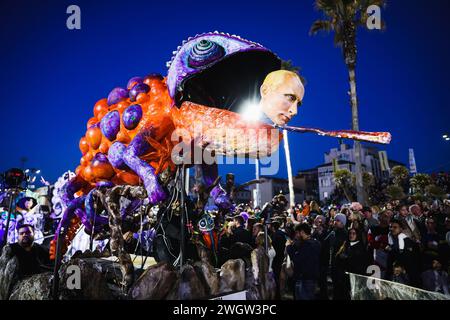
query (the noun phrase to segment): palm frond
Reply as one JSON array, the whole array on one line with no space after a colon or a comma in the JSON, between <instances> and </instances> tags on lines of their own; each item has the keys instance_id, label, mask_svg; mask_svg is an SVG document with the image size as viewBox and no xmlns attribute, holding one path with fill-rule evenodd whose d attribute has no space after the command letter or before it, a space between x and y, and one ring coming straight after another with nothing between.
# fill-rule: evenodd
<instances>
[{"instance_id":1,"label":"palm frond","mask_svg":"<svg viewBox=\"0 0 450 320\"><path fill-rule=\"evenodd\" d=\"M336 7L336 2L338 2L341 0L335 1L337 0L316 0L315 3L315 8L320 11L322 11L327 14L328 13L335 11Z\"/></svg>"},{"instance_id":2,"label":"palm frond","mask_svg":"<svg viewBox=\"0 0 450 320\"><path fill-rule=\"evenodd\" d=\"M382 8L385 8L387 4L387 1L385 0L360 0L362 9L366 9L368 7L372 5L376 5Z\"/></svg>"},{"instance_id":3,"label":"palm frond","mask_svg":"<svg viewBox=\"0 0 450 320\"><path fill-rule=\"evenodd\" d=\"M311 27L310 31L310 35L314 35L321 31L329 32L333 30L334 28L332 22L328 20L316 20Z\"/></svg>"},{"instance_id":4,"label":"palm frond","mask_svg":"<svg viewBox=\"0 0 450 320\"><path fill-rule=\"evenodd\" d=\"M306 78L305 78L300 74L301 68L302 67L295 66L291 60L282 60L281 63L281 69L291 71L297 74L304 85L306 85Z\"/></svg>"}]
</instances>

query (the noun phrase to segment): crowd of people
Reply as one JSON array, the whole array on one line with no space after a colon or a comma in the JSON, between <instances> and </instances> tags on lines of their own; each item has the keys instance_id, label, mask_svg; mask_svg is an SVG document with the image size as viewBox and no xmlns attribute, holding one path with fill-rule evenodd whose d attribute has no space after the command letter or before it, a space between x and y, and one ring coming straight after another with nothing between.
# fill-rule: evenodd
<instances>
[{"instance_id":1,"label":"crowd of people","mask_svg":"<svg viewBox=\"0 0 450 320\"><path fill-rule=\"evenodd\" d=\"M270 261L270 269L277 283L277 297L283 297L283 289L280 285L283 272L292 273L290 290L295 299L330 299L339 300L351 298L349 273L367 276L373 276L373 266L378 269L380 278L393 282L447 295L449 295L448 265L450 254L450 204L446 201L421 202L409 199L405 201L392 201L379 206L364 207L358 203L351 203L347 205L322 207L315 201L299 203L293 208L282 210L287 204L285 200L273 211L271 217L262 215L258 207L255 211L248 206L241 206L237 216L226 220L219 242L222 247L229 248L236 242L244 242L256 248L258 235L264 232L264 219L268 224L270 247L268 254Z\"/></svg>"},{"instance_id":2,"label":"crowd of people","mask_svg":"<svg viewBox=\"0 0 450 320\"><path fill-rule=\"evenodd\" d=\"M254 209L248 205L239 205L231 212L215 215L215 230L217 234L217 256L220 261L216 267L230 258L238 258L258 248L264 247L269 261L269 273L276 285L276 299L291 298L307 300L318 299L351 299L349 274L371 276L375 265L381 279L446 295L450 294L448 275L450 252L450 205L448 201L415 201L411 199L403 201L391 201L377 206L365 207L357 203L321 206L317 201L305 201L290 208L285 197L278 194L268 207ZM43 233L52 233L44 227L54 225L43 222L35 201L25 197L19 204L14 217L17 224L8 238L13 251L22 262L21 275L27 276L38 272L38 265L44 266L41 271L48 270L50 261L45 258L46 241L40 246ZM145 241L137 241L140 235L134 235L129 232L124 235L125 249L133 254ZM151 247L145 249L146 254L152 255Z\"/></svg>"}]
</instances>

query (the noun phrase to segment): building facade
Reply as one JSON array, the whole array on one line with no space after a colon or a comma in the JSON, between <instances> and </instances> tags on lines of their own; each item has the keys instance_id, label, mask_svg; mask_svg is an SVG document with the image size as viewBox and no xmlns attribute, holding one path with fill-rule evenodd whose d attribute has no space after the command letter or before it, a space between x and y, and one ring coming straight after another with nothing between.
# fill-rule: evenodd
<instances>
[{"instance_id":1,"label":"building facade","mask_svg":"<svg viewBox=\"0 0 450 320\"><path fill-rule=\"evenodd\" d=\"M318 178L318 170L316 166L315 168L299 171L293 180L294 184L294 188L297 189L299 194L301 194L301 198L300 201L306 200L310 201L311 200L318 199L319 195Z\"/></svg>"},{"instance_id":2,"label":"building facade","mask_svg":"<svg viewBox=\"0 0 450 320\"><path fill-rule=\"evenodd\" d=\"M317 167L318 175L319 199L322 201L329 197L334 191L336 186L334 180L334 169L336 164L338 169L346 169L354 174L356 173L355 156L354 149L347 144L341 143L338 148L333 148L324 154L324 164ZM368 172L372 174L374 178L378 181L389 177L389 171L382 171L382 168L379 156L379 150L373 147L362 145L361 148L361 159L363 172ZM388 160L390 168L394 165L404 165L396 161Z\"/></svg>"},{"instance_id":3,"label":"building facade","mask_svg":"<svg viewBox=\"0 0 450 320\"><path fill-rule=\"evenodd\" d=\"M266 176L262 176L260 179L259 189L260 195L260 206L263 206L266 202L270 202L274 196L281 193L281 194L285 195L288 200L289 198L289 191L288 180L286 179L275 177ZM297 188L296 188L294 183L295 202L299 202L303 199L303 195L301 191ZM256 184L251 184L249 188L252 198L252 202L255 203L255 199Z\"/></svg>"}]
</instances>

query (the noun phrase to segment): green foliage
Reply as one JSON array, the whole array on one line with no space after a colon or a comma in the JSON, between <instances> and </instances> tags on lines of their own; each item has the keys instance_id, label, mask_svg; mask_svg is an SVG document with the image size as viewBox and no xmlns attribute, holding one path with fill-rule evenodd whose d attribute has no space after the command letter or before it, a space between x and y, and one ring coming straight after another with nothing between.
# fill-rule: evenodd
<instances>
[{"instance_id":1,"label":"green foliage","mask_svg":"<svg viewBox=\"0 0 450 320\"><path fill-rule=\"evenodd\" d=\"M432 181L430 176L426 174L417 174L411 178L410 181L411 185L414 189L416 193L418 193L425 194L426 190L425 192L426 187L430 185Z\"/></svg>"},{"instance_id":2,"label":"green foliage","mask_svg":"<svg viewBox=\"0 0 450 320\"><path fill-rule=\"evenodd\" d=\"M339 169L334 172L334 179L336 186L336 188L344 193L344 194L348 201L354 201L351 191L353 174L349 170L345 169Z\"/></svg>"},{"instance_id":3,"label":"green foliage","mask_svg":"<svg viewBox=\"0 0 450 320\"><path fill-rule=\"evenodd\" d=\"M409 172L407 168L403 166L399 165L395 166L394 166L391 171L391 176L392 174L394 184L398 185L399 186L403 185L406 180L407 180L409 176Z\"/></svg>"},{"instance_id":4,"label":"green foliage","mask_svg":"<svg viewBox=\"0 0 450 320\"><path fill-rule=\"evenodd\" d=\"M296 66L294 66L292 61L290 60L282 60L281 63L281 68L282 70L286 70L294 72L298 74L300 71L300 67Z\"/></svg>"},{"instance_id":5,"label":"green foliage","mask_svg":"<svg viewBox=\"0 0 450 320\"><path fill-rule=\"evenodd\" d=\"M425 191L426 195L434 200L436 199L443 200L447 197L447 196L444 190L440 187L434 184L431 184L425 187Z\"/></svg>"},{"instance_id":6,"label":"green foliage","mask_svg":"<svg viewBox=\"0 0 450 320\"><path fill-rule=\"evenodd\" d=\"M337 186L340 187L347 187L351 185L352 178L352 174L349 170L345 169L339 169L334 172L334 180Z\"/></svg>"},{"instance_id":7,"label":"green foliage","mask_svg":"<svg viewBox=\"0 0 450 320\"><path fill-rule=\"evenodd\" d=\"M367 172L363 172L363 177L362 175L363 183L363 187L367 189L375 184L375 179L373 175L371 173Z\"/></svg>"},{"instance_id":8,"label":"green foliage","mask_svg":"<svg viewBox=\"0 0 450 320\"><path fill-rule=\"evenodd\" d=\"M310 34L314 35L321 31L328 32L334 31L335 35L334 41L336 46L343 46L348 30L346 29L350 26L360 26L366 28L368 19L367 8L372 5L378 5L379 7L383 7L387 4L385 0L315 0L315 6L317 10L323 12L324 18L314 22L310 30ZM384 22L382 21L382 29L386 28Z\"/></svg>"},{"instance_id":9,"label":"green foliage","mask_svg":"<svg viewBox=\"0 0 450 320\"><path fill-rule=\"evenodd\" d=\"M385 191L386 195L389 199L390 200L401 200L405 198L406 196L404 192L403 193L403 188L397 185L391 185L387 187Z\"/></svg>"},{"instance_id":10,"label":"green foliage","mask_svg":"<svg viewBox=\"0 0 450 320\"><path fill-rule=\"evenodd\" d=\"M281 69L291 71L295 73L299 76L301 80L303 85L306 85L306 79L300 74L301 68L297 66L294 66L292 61L290 60L282 60L281 63Z\"/></svg>"}]
</instances>

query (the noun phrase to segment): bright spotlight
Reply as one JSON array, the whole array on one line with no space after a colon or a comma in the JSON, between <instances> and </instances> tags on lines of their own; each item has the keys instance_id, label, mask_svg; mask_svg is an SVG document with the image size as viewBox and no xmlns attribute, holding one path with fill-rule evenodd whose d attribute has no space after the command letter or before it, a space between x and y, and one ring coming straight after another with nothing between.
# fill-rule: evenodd
<instances>
[{"instance_id":1,"label":"bright spotlight","mask_svg":"<svg viewBox=\"0 0 450 320\"><path fill-rule=\"evenodd\" d=\"M255 122L261 119L261 112L259 106L259 104L254 101L249 100L245 102L241 108L239 113L243 116L244 120L251 122Z\"/></svg>"},{"instance_id":2,"label":"bright spotlight","mask_svg":"<svg viewBox=\"0 0 450 320\"><path fill-rule=\"evenodd\" d=\"M36 173L36 174L40 174L41 172L41 170L37 170Z\"/></svg>"},{"instance_id":3,"label":"bright spotlight","mask_svg":"<svg viewBox=\"0 0 450 320\"><path fill-rule=\"evenodd\" d=\"M31 170L27 169L26 168L25 173L29 173L30 171Z\"/></svg>"},{"instance_id":4,"label":"bright spotlight","mask_svg":"<svg viewBox=\"0 0 450 320\"><path fill-rule=\"evenodd\" d=\"M448 135L446 134L442 136L444 137L442 138L447 139L448 137Z\"/></svg>"},{"instance_id":5,"label":"bright spotlight","mask_svg":"<svg viewBox=\"0 0 450 320\"><path fill-rule=\"evenodd\" d=\"M450 141L450 137L446 137L448 138L445 138L446 141Z\"/></svg>"}]
</instances>

